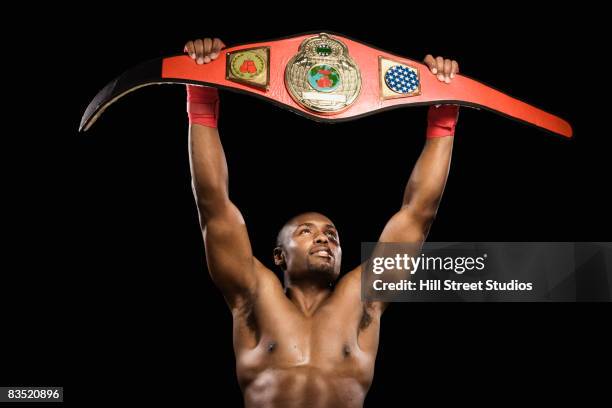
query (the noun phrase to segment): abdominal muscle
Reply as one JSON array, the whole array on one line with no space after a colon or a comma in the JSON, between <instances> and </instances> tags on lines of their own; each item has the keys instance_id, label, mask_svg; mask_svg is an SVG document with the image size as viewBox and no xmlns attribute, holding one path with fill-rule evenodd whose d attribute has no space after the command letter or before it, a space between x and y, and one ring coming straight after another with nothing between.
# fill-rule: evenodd
<instances>
[{"instance_id":1,"label":"abdominal muscle","mask_svg":"<svg viewBox=\"0 0 612 408\"><path fill-rule=\"evenodd\" d=\"M307 407L312 408L343 407L350 408L362 407L367 390L357 379L339 373L335 370L323 370L319 368L307 366L298 366L286 368L268 368L261 371L248 384L244 384L244 399L246 408Z\"/></svg>"}]
</instances>

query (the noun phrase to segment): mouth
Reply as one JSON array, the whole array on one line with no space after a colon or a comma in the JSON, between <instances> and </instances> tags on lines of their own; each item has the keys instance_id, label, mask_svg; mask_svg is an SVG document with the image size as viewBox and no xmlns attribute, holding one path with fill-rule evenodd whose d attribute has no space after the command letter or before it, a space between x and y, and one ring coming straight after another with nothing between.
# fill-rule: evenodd
<instances>
[{"instance_id":1,"label":"mouth","mask_svg":"<svg viewBox=\"0 0 612 408\"><path fill-rule=\"evenodd\" d=\"M315 256L327 258L334 258L332 253L330 249L326 247L314 247L310 252L310 254Z\"/></svg>"}]
</instances>

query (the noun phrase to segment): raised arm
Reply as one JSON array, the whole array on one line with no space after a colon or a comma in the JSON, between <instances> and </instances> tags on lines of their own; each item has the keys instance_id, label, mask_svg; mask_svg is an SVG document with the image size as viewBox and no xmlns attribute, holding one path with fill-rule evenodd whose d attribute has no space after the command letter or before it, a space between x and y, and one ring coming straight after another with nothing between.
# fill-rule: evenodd
<instances>
[{"instance_id":1,"label":"raised arm","mask_svg":"<svg viewBox=\"0 0 612 408\"><path fill-rule=\"evenodd\" d=\"M226 161L217 126L217 119L219 103L217 90L213 88L188 86L188 112L190 121L189 138L189 148L193 191L196 199L205 246L208 269L213 280L220 289L231 308L237 307L253 296L256 286L254 259L245 223L241 213L231 201L228 194L228 174ZM219 39L206 39L187 42L185 50L198 64L209 63L217 58L223 45Z\"/></svg>"},{"instance_id":2,"label":"raised arm","mask_svg":"<svg viewBox=\"0 0 612 408\"><path fill-rule=\"evenodd\" d=\"M421 243L425 241L432 223L436 215L447 180L451 159L454 131L458 115L458 106L447 105L438 107L429 107L427 137L425 145L406 185L402 204L400 209L388 222L379 238L379 242L402 242ZM458 64L454 61L439 57L435 59L429 54L425 60L431 71L441 81L450 83L459 69Z\"/></svg>"},{"instance_id":3,"label":"raised arm","mask_svg":"<svg viewBox=\"0 0 612 408\"><path fill-rule=\"evenodd\" d=\"M458 106L431 107L428 113L427 139L422 152L414 167L405 189L402 205L387 223L378 242L393 242L412 243L416 253L425 240L435 216L446 184L451 158L454 130L458 114ZM377 321L387 304L383 302L361 302L361 283L363 268L362 264L347 274L339 283L336 290L345 296L347 308L362 311L365 321ZM450 83L459 69L457 62L439 57L435 59L429 54L424 61L441 82ZM377 342L377 334L370 333L364 337L364 346L369 341ZM366 288L371 288L371 282L366 279ZM403 271L394 277L402 278ZM392 274L387 271L387 278Z\"/></svg>"},{"instance_id":4,"label":"raised arm","mask_svg":"<svg viewBox=\"0 0 612 408\"><path fill-rule=\"evenodd\" d=\"M379 239L380 242L404 242L419 243L424 242L437 212L447 179L451 158L453 142L453 137L440 137L428 139L407 183L404 193L403 202L400 209L387 223ZM438 109L445 109L445 106Z\"/></svg>"}]
</instances>

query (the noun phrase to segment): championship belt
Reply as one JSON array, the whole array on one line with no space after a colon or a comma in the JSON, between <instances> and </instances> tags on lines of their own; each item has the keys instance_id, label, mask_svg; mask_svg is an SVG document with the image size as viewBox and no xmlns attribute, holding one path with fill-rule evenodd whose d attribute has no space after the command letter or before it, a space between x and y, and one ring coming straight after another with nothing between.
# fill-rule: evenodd
<instances>
[{"instance_id":1,"label":"championship belt","mask_svg":"<svg viewBox=\"0 0 612 408\"><path fill-rule=\"evenodd\" d=\"M380 50L338 34L310 33L283 39L235 46L224 49L217 59L207 64L199 65L187 55L174 56L149 61L126 72L102 89L87 108L82 118L79 131L87 131L108 106L125 95L144 86L169 83L203 85L256 96L313 120L321 122L341 122L400 107L451 104L484 109L568 138L572 138L572 127L564 120L458 73L450 84L442 83L421 63Z\"/></svg>"}]
</instances>

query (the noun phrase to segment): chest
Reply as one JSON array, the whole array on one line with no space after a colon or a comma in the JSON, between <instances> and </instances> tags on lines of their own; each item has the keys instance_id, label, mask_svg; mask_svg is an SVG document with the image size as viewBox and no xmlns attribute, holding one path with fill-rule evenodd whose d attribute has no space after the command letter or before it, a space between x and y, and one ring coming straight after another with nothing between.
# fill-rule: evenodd
<instances>
[{"instance_id":1,"label":"chest","mask_svg":"<svg viewBox=\"0 0 612 408\"><path fill-rule=\"evenodd\" d=\"M274 312L256 318L256 333L250 328L240 329L240 323L235 331L235 349L239 367L250 368L257 370L273 367L280 368L307 366L334 373L352 375L363 370L369 370L375 359L376 349L361 349L359 340L362 335L378 335L378 327L369 327L366 334L360 328L362 317L360 311L345 312L331 308L319 310L314 316L306 317L290 309L277 308Z\"/></svg>"},{"instance_id":2,"label":"chest","mask_svg":"<svg viewBox=\"0 0 612 408\"><path fill-rule=\"evenodd\" d=\"M282 319L266 322L261 325L261 332L260 347L271 357L277 357L285 361L293 361L297 364L320 364L324 362L337 364L353 358L358 350L358 322L332 314L319 314L312 318L303 318L289 315Z\"/></svg>"}]
</instances>

